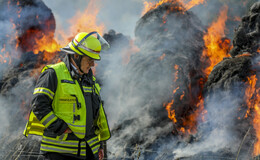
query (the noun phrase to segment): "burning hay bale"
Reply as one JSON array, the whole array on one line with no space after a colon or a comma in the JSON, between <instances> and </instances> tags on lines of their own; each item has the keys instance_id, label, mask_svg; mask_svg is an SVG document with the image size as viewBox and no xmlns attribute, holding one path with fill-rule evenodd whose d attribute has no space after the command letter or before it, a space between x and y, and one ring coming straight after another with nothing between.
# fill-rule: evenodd
<instances>
[{"instance_id":1,"label":"burning hay bale","mask_svg":"<svg viewBox=\"0 0 260 160\"><path fill-rule=\"evenodd\" d=\"M258 51L260 43L259 25L260 21L259 17L260 3L258 2L252 6L248 15L243 17L241 23L235 33L235 36L233 42L234 47L230 53L233 58L227 58L215 66L208 78L208 80L204 87L205 107L208 112L209 116L208 122L202 125L201 128L213 123L217 119L211 118L217 113L221 113L220 110L225 110L228 119L224 118L229 123L225 124L220 121L216 125L220 130L226 132L225 136L232 135L232 138L228 139L229 143L225 148L238 148L235 150L229 150L239 159L247 159L250 157L260 154L259 150L257 149L259 144L257 142L259 131L255 128L259 122L255 120L258 117L257 106L259 102L258 98L259 90L257 86L259 86L259 53Z\"/></svg>"},{"instance_id":2,"label":"burning hay bale","mask_svg":"<svg viewBox=\"0 0 260 160\"><path fill-rule=\"evenodd\" d=\"M188 128L183 128L191 131L193 126L185 126L184 123L189 123L187 119L193 112L196 104L197 98L201 92L200 79L206 77L202 71L205 64L200 59L204 44L202 40L204 28L197 17L190 12L185 10L181 4L176 1L172 3L166 3L161 5L157 8L148 12L138 21L135 32L137 40L137 44L141 50L139 56L133 56L131 63L129 67L130 68L137 71L141 69L144 71L137 72L145 75L146 72L156 76L159 78L150 77L148 73L146 78L151 82L155 84L163 81L161 77L170 80L171 88L168 87L159 89L156 87L152 87L157 91L166 90L161 92L164 96L158 96L157 100L160 99L162 103L173 100L175 102L169 106L169 110L175 110L175 117L171 119L176 122L176 131L180 133L180 128L184 126ZM169 117L174 116L173 113L168 113ZM149 90L150 93L154 93L153 90ZM157 60L157 66L155 65ZM189 111L193 110L192 113Z\"/></svg>"},{"instance_id":3,"label":"burning hay bale","mask_svg":"<svg viewBox=\"0 0 260 160\"><path fill-rule=\"evenodd\" d=\"M200 84L201 79L205 78L205 74L202 72L205 64L200 59L204 44L203 43L203 34L204 28L197 17L192 12L186 11L180 3L176 1L170 3L164 3L157 8L148 12L138 21L135 32L137 39L137 44L141 50L139 55L131 57L139 60L131 61L129 68L136 70L140 70L141 67L144 70L142 74L148 72L153 75L158 75L158 78L152 79L148 76L149 82L156 83L159 83L163 81L159 77L170 80L167 83L171 84L171 89L170 87L158 89L157 87L153 87L157 91L165 90L159 93L165 96L158 96L157 101L159 98L161 103L170 102L164 106L168 109L168 115L175 124L175 134L192 132L196 124L191 124L188 117L189 117L194 113L198 99L197 99L201 91ZM149 90L150 94L156 91ZM172 104L171 101L175 101ZM156 61L158 61L156 66Z\"/></svg>"},{"instance_id":4,"label":"burning hay bale","mask_svg":"<svg viewBox=\"0 0 260 160\"><path fill-rule=\"evenodd\" d=\"M106 104L113 107L120 106L128 109L129 115L121 112L122 108L112 108L118 112L114 113L107 113L118 120L114 125L113 135L115 137L109 141L112 145L111 152L120 157L124 151L127 156L131 156L132 151L131 148L134 148L135 144L139 144L144 150L156 150L155 152L148 152L143 151L141 155L143 159L154 159L158 156L165 157L157 153L158 145L162 141L166 143L173 139L172 135L182 135L193 132L196 127L196 121L192 121L192 115L197 109L198 98L202 90L200 82L205 76L202 71L205 65L200 59L203 49L203 33L204 29L199 20L192 12L186 11L180 3L165 3L146 13L137 23L135 31L136 40L135 43L141 51L131 56L129 63L123 69L120 81L113 82L118 89L114 96L117 101L105 100ZM174 123L174 126L168 118L168 115ZM166 157L174 157L171 153ZM127 87L122 85L127 83ZM123 145L127 149L122 148Z\"/></svg>"}]
</instances>

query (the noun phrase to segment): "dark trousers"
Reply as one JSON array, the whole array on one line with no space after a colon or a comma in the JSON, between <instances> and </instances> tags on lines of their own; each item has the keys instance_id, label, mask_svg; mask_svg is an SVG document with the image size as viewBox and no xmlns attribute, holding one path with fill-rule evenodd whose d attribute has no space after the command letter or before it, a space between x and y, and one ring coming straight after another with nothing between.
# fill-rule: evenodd
<instances>
[{"instance_id":1,"label":"dark trousers","mask_svg":"<svg viewBox=\"0 0 260 160\"><path fill-rule=\"evenodd\" d=\"M72 156L70 156L54 152L49 152L45 154L44 153L44 158L45 156L44 160L82 160L82 159ZM96 160L98 160L98 154L95 154L95 156Z\"/></svg>"}]
</instances>

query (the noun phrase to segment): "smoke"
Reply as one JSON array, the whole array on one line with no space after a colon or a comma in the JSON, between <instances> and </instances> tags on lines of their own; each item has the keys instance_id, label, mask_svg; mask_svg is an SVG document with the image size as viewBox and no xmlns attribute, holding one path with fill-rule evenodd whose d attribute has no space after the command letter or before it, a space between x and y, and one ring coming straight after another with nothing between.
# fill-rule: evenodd
<instances>
[{"instance_id":1,"label":"smoke","mask_svg":"<svg viewBox=\"0 0 260 160\"><path fill-rule=\"evenodd\" d=\"M15 32L13 29L13 23L7 18L6 17L7 8L1 7L0 16L0 17L4 17L0 19L0 27L1 31L0 36L1 37L0 42L0 63L1 61L0 68L0 78L2 78L3 74L3 73L8 67L8 63L12 62L11 61L11 55L17 55L17 51L15 51L15 45L13 40L15 39Z\"/></svg>"},{"instance_id":2,"label":"smoke","mask_svg":"<svg viewBox=\"0 0 260 160\"><path fill-rule=\"evenodd\" d=\"M171 98L175 100L175 104L173 107L177 116L177 126L182 123L182 118L189 115L189 110L194 107L194 102L200 91L198 84L199 79L205 76L201 71L205 64L199 60L203 45L202 34L205 28L196 16L201 17L211 15L206 20L202 18L203 22L207 25L214 20L223 4L221 0L217 8L213 2L201 7L205 7L206 13L196 13L189 12L187 17L177 14L166 15L163 9L167 10L167 5L163 6L155 11L149 12L138 21L135 30L135 43L140 49L140 51L132 55L128 64L126 65L122 63L122 59L123 51L114 49L110 54L104 54L101 62L97 71L103 70L104 76L102 80L102 96L105 102L105 107L112 132L112 138L108 142L110 157L135 157L135 145L139 146L142 154L140 159L152 159L166 157L162 155L167 151L167 157L182 157L193 156L203 152L206 155L218 155L234 157L234 153L238 150L241 139L240 135L233 136L238 131L234 131L237 116L234 110L238 110L242 100L232 94L237 91L220 91L206 99L206 109L209 111L206 117L207 121L198 126L198 135L195 135L196 143L192 138L186 143L172 136L171 133L177 127L171 125L171 121L167 120L167 112L163 106L163 103L168 102ZM231 10L232 14L238 16L245 12L246 8L243 10ZM181 68L178 73L179 79L174 83L175 76L177 72L174 67L176 64ZM179 86L180 88L172 98L172 90ZM178 100L183 93L185 93L185 97L183 101ZM228 26L230 33L234 28L234 24ZM233 6L237 2L229 2L229 7ZM164 54L166 55L160 62L159 58ZM188 88L189 84L192 84L191 93ZM145 150L151 150L154 152L148 154ZM162 24L164 19L167 24ZM193 94L194 98L188 97ZM215 13L217 14L209 14L209 12Z\"/></svg>"},{"instance_id":3,"label":"smoke","mask_svg":"<svg viewBox=\"0 0 260 160\"><path fill-rule=\"evenodd\" d=\"M32 49L38 39L40 39L45 33L54 33L55 27L54 19L51 11L39 0L34 2L27 0L23 1L0 1L0 27L1 31L0 36L0 79L0 86L1 90L0 101L0 119L1 125L0 129L1 153L0 152L1 159L14 159L13 154L14 153L22 152L22 135L27 119L30 108L30 98L36 81L33 72L37 65L39 67L42 60L38 61L38 58L43 54L34 55ZM34 147L29 150L33 151ZM30 143L26 142L25 145Z\"/></svg>"},{"instance_id":4,"label":"smoke","mask_svg":"<svg viewBox=\"0 0 260 160\"><path fill-rule=\"evenodd\" d=\"M179 85L180 89L174 98L179 104L183 102L176 114L185 116L184 110L189 110L189 104L193 101L188 98L189 94L188 89L189 83L195 83L191 90L194 90L194 95L198 94L198 83L195 82L203 75L195 66L200 66L199 58L202 51L202 33L203 29L199 24L199 20L191 12L184 15L178 14L178 11L172 13L167 16L167 23L163 26L162 18L170 5L166 5L143 17L138 23L136 29L136 38L135 43L140 49L140 51L131 55L129 63L125 64L122 61L122 56L125 56L126 49L121 50L116 47L108 54L104 53L97 69L97 77L101 72L103 76L101 79L102 85L101 93L105 103L105 107L112 132L112 138L108 141L109 149L112 154L110 156L121 156L126 148L126 156L133 156L131 150L136 145L140 145L141 148L154 149L152 145L161 137L165 136L170 137L169 133L173 130L172 122L168 119L166 110L162 104L169 101L172 95L172 90ZM174 68L175 64L180 66L178 82L174 83L175 76L177 72ZM183 101L177 101L183 92L187 93ZM112 48L123 42L119 39L117 43L113 43ZM145 160L149 155L141 156ZM122 48L132 48L126 45ZM164 55L164 58L159 58ZM192 71L196 73L191 74ZM156 151L161 149L157 148Z\"/></svg>"},{"instance_id":5,"label":"smoke","mask_svg":"<svg viewBox=\"0 0 260 160\"><path fill-rule=\"evenodd\" d=\"M112 131L112 137L108 142L109 158L120 157L138 157L138 150L135 146L140 147L141 159L171 159L178 157L184 157L196 155L200 152L215 152L225 150L235 153L240 141L239 136L232 136L235 123L236 116L232 111L237 110L241 100L235 96L231 92L221 91L205 100L208 113L206 117L207 121L199 125L196 139L191 138L185 142L180 138L176 136L176 128L180 127L183 122L183 117L190 115L200 92L199 79L206 77L202 72L205 62L200 61L201 54L204 46L202 37L206 27L216 16L224 1L208 1L207 5L202 5L184 14L175 11L168 13L169 5L164 5L158 9L148 13L139 20L142 8L141 2L132 0L122 1L104 1L99 16L99 21L104 22L107 30L111 28L131 37L127 37L109 31L109 35L117 37L115 41L111 42L111 49L101 55L102 59L98 64L96 68L97 77L102 86L101 92L110 127ZM18 69L8 75L7 84L15 83L9 87L1 86L1 93L3 88L9 91L7 95L17 99L0 98L1 108L1 122L6 122L1 129L8 127L15 133L17 126L24 127L22 111L16 108L23 103L28 104L30 100L24 92L33 90L35 78L28 78L30 69L19 75L15 75L22 71ZM76 11L85 9L88 1L51 1L45 0L46 4L51 8L59 26L69 27L67 20L74 16ZM22 24L34 24L34 18L30 19L29 13L41 10L40 16L51 15L38 7L27 7L23 11L26 19L21 19ZM6 37L5 32L11 34L15 31L10 27L14 25L7 18L0 21L1 36ZM169 119L164 104L172 100L176 102L170 107L176 111L177 121L176 125ZM240 16L245 9L238 10L231 10L234 15ZM229 1L229 7L243 2ZM1 17L6 17L4 10L0 12ZM234 28L228 25L231 34ZM0 39L0 48L5 40ZM179 87L174 96L172 91ZM179 98L184 94L183 101ZM11 115L11 120L5 115ZM0 71L5 69L1 66ZM17 16L16 11L13 16ZM14 48L12 44L9 48ZM31 64L33 68L36 64ZM5 133L0 132L0 136Z\"/></svg>"},{"instance_id":6,"label":"smoke","mask_svg":"<svg viewBox=\"0 0 260 160\"><path fill-rule=\"evenodd\" d=\"M175 158L186 157L192 157L197 154L211 152L208 155L218 154L218 156L222 156L222 158L225 158L221 152L227 151L232 153L236 153L238 151L239 145L241 141L240 137L237 137L234 130L234 126L236 125L237 113L236 113L240 107L243 100L241 97L236 94L233 94L239 91L236 90L232 91L219 91L214 93L214 95L208 95L205 101L206 108L207 112L205 116L206 121L200 124L199 129L197 134L202 137L197 141L196 141L191 144L187 144L187 146L179 148L173 151ZM209 155L209 159L212 159Z\"/></svg>"}]
</instances>

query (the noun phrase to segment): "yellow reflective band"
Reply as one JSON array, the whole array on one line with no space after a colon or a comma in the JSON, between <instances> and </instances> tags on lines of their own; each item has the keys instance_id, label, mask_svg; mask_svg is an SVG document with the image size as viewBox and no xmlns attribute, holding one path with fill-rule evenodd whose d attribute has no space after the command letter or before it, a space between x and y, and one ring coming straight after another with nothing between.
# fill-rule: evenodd
<instances>
[{"instance_id":1,"label":"yellow reflective band","mask_svg":"<svg viewBox=\"0 0 260 160\"><path fill-rule=\"evenodd\" d=\"M77 149L73 149L58 147L50 146L42 144L41 145L41 150L44 151L53 151L65 153L77 154Z\"/></svg>"},{"instance_id":2,"label":"yellow reflective band","mask_svg":"<svg viewBox=\"0 0 260 160\"><path fill-rule=\"evenodd\" d=\"M101 89L98 83L95 83L95 92L99 95L100 95L100 91Z\"/></svg>"},{"instance_id":3,"label":"yellow reflective band","mask_svg":"<svg viewBox=\"0 0 260 160\"><path fill-rule=\"evenodd\" d=\"M74 134L85 135L85 133L81 132L74 132Z\"/></svg>"},{"instance_id":4,"label":"yellow reflective band","mask_svg":"<svg viewBox=\"0 0 260 160\"><path fill-rule=\"evenodd\" d=\"M72 125L74 124L67 123L67 124L72 126L75 127L85 127L85 125Z\"/></svg>"},{"instance_id":5,"label":"yellow reflective band","mask_svg":"<svg viewBox=\"0 0 260 160\"><path fill-rule=\"evenodd\" d=\"M72 146L77 147L78 145L78 141L61 141L54 139L50 139L44 138L43 137L42 142L46 142L54 145L67 146ZM81 143L84 144L81 146L85 146L85 143Z\"/></svg>"},{"instance_id":6,"label":"yellow reflective band","mask_svg":"<svg viewBox=\"0 0 260 160\"><path fill-rule=\"evenodd\" d=\"M99 137L95 137L87 141L89 145L90 146L91 146L97 143L98 141L99 143L98 138Z\"/></svg>"},{"instance_id":7,"label":"yellow reflective band","mask_svg":"<svg viewBox=\"0 0 260 160\"><path fill-rule=\"evenodd\" d=\"M59 119L52 113L54 112L51 112L49 113L40 121L46 128L52 123L56 120Z\"/></svg>"},{"instance_id":8,"label":"yellow reflective band","mask_svg":"<svg viewBox=\"0 0 260 160\"><path fill-rule=\"evenodd\" d=\"M64 148L60 147L48 146L42 144L40 149L42 150L40 151L52 152L67 153L73 154L77 154L78 150L76 149L72 149ZM84 156L86 155L86 151L85 149L81 149L81 154L79 155ZM93 151L92 149L92 151L95 155L96 152L97 154L98 149L95 149L95 153Z\"/></svg>"},{"instance_id":9,"label":"yellow reflective band","mask_svg":"<svg viewBox=\"0 0 260 160\"><path fill-rule=\"evenodd\" d=\"M73 146L77 147L78 145L78 141L76 140L68 140L64 141L56 139L57 138L52 138L44 136L43 137L42 142L44 142L56 145L65 146ZM87 143L91 146L97 143L98 141L99 143L98 138L97 136L87 141ZM81 146L85 147L86 145L84 141L80 144L82 144Z\"/></svg>"},{"instance_id":10,"label":"yellow reflective band","mask_svg":"<svg viewBox=\"0 0 260 160\"><path fill-rule=\"evenodd\" d=\"M92 87L87 87L83 86L84 93L85 92L93 93L92 92Z\"/></svg>"},{"instance_id":11,"label":"yellow reflective band","mask_svg":"<svg viewBox=\"0 0 260 160\"><path fill-rule=\"evenodd\" d=\"M97 147L92 148L92 150L93 154L97 153L99 148L100 148L100 145L95 146Z\"/></svg>"},{"instance_id":12,"label":"yellow reflective band","mask_svg":"<svg viewBox=\"0 0 260 160\"><path fill-rule=\"evenodd\" d=\"M33 95L34 94L41 93L45 94L51 98L52 100L54 96L54 93L50 90L46 88L40 87L39 88L35 88L34 91Z\"/></svg>"}]
</instances>

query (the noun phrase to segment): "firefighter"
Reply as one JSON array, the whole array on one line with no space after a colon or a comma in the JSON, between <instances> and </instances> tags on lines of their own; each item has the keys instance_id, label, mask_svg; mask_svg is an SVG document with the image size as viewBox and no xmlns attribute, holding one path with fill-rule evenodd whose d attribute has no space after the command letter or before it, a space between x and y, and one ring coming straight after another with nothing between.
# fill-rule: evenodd
<instances>
[{"instance_id":1,"label":"firefighter","mask_svg":"<svg viewBox=\"0 0 260 160\"><path fill-rule=\"evenodd\" d=\"M109 48L109 43L96 32L86 33L85 31L77 34L73 40L65 47L60 50L66 54L62 62L55 64L45 66L42 70L33 93L31 105L32 109L24 133L25 137L30 134L41 135L42 138L40 150L44 157L49 160L86 159L92 160L97 159L101 160L104 156L103 143L110 138L110 132L108 124L100 95L100 87L95 78L91 69L93 67L96 60L101 60L100 55L101 49L104 50Z\"/></svg>"}]
</instances>

